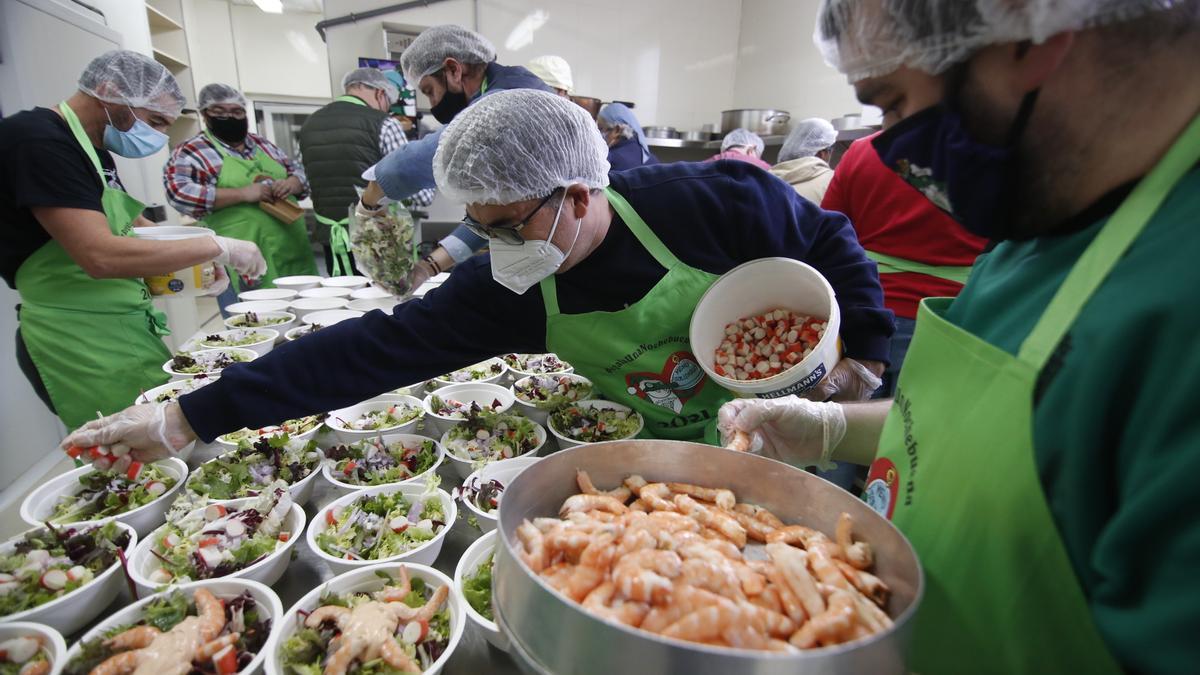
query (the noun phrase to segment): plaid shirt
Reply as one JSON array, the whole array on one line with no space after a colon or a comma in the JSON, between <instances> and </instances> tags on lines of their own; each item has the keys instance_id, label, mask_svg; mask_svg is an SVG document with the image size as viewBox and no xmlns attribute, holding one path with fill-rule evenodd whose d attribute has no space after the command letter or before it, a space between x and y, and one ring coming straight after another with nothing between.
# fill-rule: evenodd
<instances>
[{"instance_id":1,"label":"plaid shirt","mask_svg":"<svg viewBox=\"0 0 1200 675\"><path fill-rule=\"evenodd\" d=\"M182 214L201 219L214 211L218 176L223 163L221 155L205 133L201 133L178 146L173 152L165 167L164 182L167 198L174 208ZM263 137L253 133L248 133L243 150L239 151L223 143L224 149L229 153L247 159L252 159L257 148L261 147L266 154L284 167L289 177L296 176L301 182L302 192L296 196L301 200L308 195L308 183L301 165L287 157L283 151Z\"/></svg>"},{"instance_id":2,"label":"plaid shirt","mask_svg":"<svg viewBox=\"0 0 1200 675\"><path fill-rule=\"evenodd\" d=\"M386 156L393 151L407 144L408 140L400 123L392 117L385 119L381 129L379 147L382 156ZM434 189L428 188L420 191L409 198L412 206L427 207L432 203L436 193Z\"/></svg>"}]
</instances>

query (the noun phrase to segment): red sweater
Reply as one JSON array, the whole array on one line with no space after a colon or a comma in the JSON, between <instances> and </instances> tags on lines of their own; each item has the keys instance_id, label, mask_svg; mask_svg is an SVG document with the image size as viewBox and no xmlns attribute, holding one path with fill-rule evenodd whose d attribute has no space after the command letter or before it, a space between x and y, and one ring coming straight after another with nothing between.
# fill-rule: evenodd
<instances>
[{"instance_id":1,"label":"red sweater","mask_svg":"<svg viewBox=\"0 0 1200 675\"><path fill-rule=\"evenodd\" d=\"M850 218L863 248L886 255L937 266L970 266L985 247L986 240L969 233L951 217L883 164L872 143L874 135L855 141L840 160L821 204L822 209L842 212ZM901 272L880 274L886 306L901 317L915 318L919 301L926 297L957 296L962 288L962 284L923 274Z\"/></svg>"}]
</instances>

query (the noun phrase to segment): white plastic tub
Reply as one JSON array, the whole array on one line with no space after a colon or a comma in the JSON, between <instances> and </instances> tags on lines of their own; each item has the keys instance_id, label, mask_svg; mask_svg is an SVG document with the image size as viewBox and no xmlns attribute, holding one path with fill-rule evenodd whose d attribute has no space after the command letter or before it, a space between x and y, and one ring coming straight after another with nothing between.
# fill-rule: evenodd
<instances>
[{"instance_id":1,"label":"white plastic tub","mask_svg":"<svg viewBox=\"0 0 1200 675\"><path fill-rule=\"evenodd\" d=\"M205 383L199 386L205 386L220 379L219 376L201 378L196 377L185 379L173 379L162 385L153 388L142 393L135 399L134 404L157 403L156 399L161 395L168 392L181 392L176 397L191 392L198 388L197 383Z\"/></svg>"},{"instance_id":2,"label":"white plastic tub","mask_svg":"<svg viewBox=\"0 0 1200 675\"><path fill-rule=\"evenodd\" d=\"M325 424L333 431L339 442L348 444L383 434L396 433L407 434L413 432L425 415L425 408L421 400L410 396L385 395L348 407L330 412ZM416 409L421 414L404 424L374 430L358 430L350 428L347 424L369 412L386 410L396 404Z\"/></svg>"},{"instance_id":3,"label":"white plastic tub","mask_svg":"<svg viewBox=\"0 0 1200 675\"><path fill-rule=\"evenodd\" d=\"M302 318L302 323L309 325L318 325L322 327L328 327L344 321L358 318L363 316L364 312L348 309L329 309L310 312Z\"/></svg>"},{"instance_id":4,"label":"white plastic tub","mask_svg":"<svg viewBox=\"0 0 1200 675\"><path fill-rule=\"evenodd\" d=\"M242 314L252 312L259 314L263 314L273 312L287 312L291 301L277 300L257 300L253 301L244 301L233 303L227 306L224 311L230 315Z\"/></svg>"},{"instance_id":5,"label":"white plastic tub","mask_svg":"<svg viewBox=\"0 0 1200 675\"><path fill-rule=\"evenodd\" d=\"M314 481L321 472L321 467L324 461L323 454L316 467L304 478L291 484L288 489L294 503L302 507L306 504L311 497L314 487ZM245 498L241 498L225 500L206 498L208 503L214 503L226 505L233 504ZM204 464L221 459L228 451L228 442L221 442L221 448L226 451L204 462ZM303 444L321 428L318 428L306 433L309 438L300 438L290 439L290 443L299 442ZM187 485L198 475L195 471L185 483L185 489L194 494L198 494ZM321 453L320 449L314 448L314 452Z\"/></svg>"},{"instance_id":6,"label":"white plastic tub","mask_svg":"<svg viewBox=\"0 0 1200 675\"><path fill-rule=\"evenodd\" d=\"M261 356L271 351L280 335L279 330L264 328L237 328L209 334L226 339L237 339L241 336L252 334L260 335L262 339L253 343L241 345L236 348L250 350ZM205 343L206 336L200 340L198 344L201 349L225 348L226 347L211 346Z\"/></svg>"},{"instance_id":7,"label":"white plastic tub","mask_svg":"<svg viewBox=\"0 0 1200 675\"><path fill-rule=\"evenodd\" d=\"M281 334L284 334L295 325L296 317L294 313L283 311L278 312L265 312L259 313L260 320L267 318L281 318L285 320L278 323L262 326L262 328L267 328L275 330ZM245 317L245 313L233 315L223 321L227 329L231 329L248 328L245 326L240 326L236 324Z\"/></svg>"},{"instance_id":8,"label":"white plastic tub","mask_svg":"<svg viewBox=\"0 0 1200 675\"><path fill-rule=\"evenodd\" d=\"M348 288L319 286L319 287L299 291L298 296L300 298L349 298L352 290Z\"/></svg>"},{"instance_id":9,"label":"white plastic tub","mask_svg":"<svg viewBox=\"0 0 1200 675\"><path fill-rule=\"evenodd\" d=\"M41 644L41 649L50 665L47 675L59 675L65 665L67 649L63 636L56 630L48 626L37 623L21 621L0 623L0 643L12 639L28 637L38 640Z\"/></svg>"},{"instance_id":10,"label":"white plastic tub","mask_svg":"<svg viewBox=\"0 0 1200 675\"><path fill-rule=\"evenodd\" d=\"M207 261L170 273L160 275L145 277L145 281L152 295L167 297L195 297L206 291L217 279L212 261ZM132 228L135 237L152 241L174 241L216 236L215 232L209 228L196 226L155 226Z\"/></svg>"},{"instance_id":11,"label":"white plastic tub","mask_svg":"<svg viewBox=\"0 0 1200 675\"><path fill-rule=\"evenodd\" d=\"M549 375L533 375L524 377L517 380L510 389L513 393L515 401L515 409L522 414L540 424L547 425L551 409L542 408L521 398L517 393L518 387L526 385L533 377L544 378L565 378L574 383L586 384L592 387L592 393L580 400L587 400L596 394L594 385L588 378L572 373Z\"/></svg>"},{"instance_id":12,"label":"white plastic tub","mask_svg":"<svg viewBox=\"0 0 1200 675\"><path fill-rule=\"evenodd\" d=\"M299 291L318 287L322 281L322 277L313 275L297 275L293 276L277 277L272 284L277 288Z\"/></svg>"},{"instance_id":13,"label":"white plastic tub","mask_svg":"<svg viewBox=\"0 0 1200 675\"><path fill-rule=\"evenodd\" d=\"M342 309L348 304L347 298L333 297L325 297L323 298L298 298L290 302L291 311L297 314L298 318L303 321L306 316L312 313L320 311Z\"/></svg>"},{"instance_id":14,"label":"white plastic tub","mask_svg":"<svg viewBox=\"0 0 1200 675\"><path fill-rule=\"evenodd\" d=\"M464 479L463 486L482 484L492 480L497 480L506 490L514 478L530 466L542 459L536 452L510 459L488 463L470 474ZM489 533L496 529L498 520L499 508L486 513L475 505L474 501L463 494L460 499L465 505L470 515L475 517L482 532ZM503 505L503 491L498 501Z\"/></svg>"},{"instance_id":15,"label":"white plastic tub","mask_svg":"<svg viewBox=\"0 0 1200 675\"><path fill-rule=\"evenodd\" d=\"M295 290L283 288L264 288L245 291L238 293L238 299L243 302L248 301L289 301L295 298L298 294Z\"/></svg>"},{"instance_id":16,"label":"white plastic tub","mask_svg":"<svg viewBox=\"0 0 1200 675\"><path fill-rule=\"evenodd\" d=\"M467 384L503 384L508 373L508 368L503 359L499 357L494 357L459 370L489 369L498 366L499 372L480 379L463 381L457 381L440 377L436 377L428 381L428 386L430 391L454 385ZM452 372L445 375L452 375Z\"/></svg>"},{"instance_id":17,"label":"white plastic tub","mask_svg":"<svg viewBox=\"0 0 1200 675\"><path fill-rule=\"evenodd\" d=\"M431 406L431 398L436 395L444 400L450 399L465 403L475 402L482 408L488 409L494 401L500 401L500 407L494 412L505 412L513 406L515 398L510 390L495 384L473 382L449 385L427 394L423 402L426 413L426 427L432 438L440 438L451 428L463 420L436 414Z\"/></svg>"},{"instance_id":18,"label":"white plastic tub","mask_svg":"<svg viewBox=\"0 0 1200 675\"><path fill-rule=\"evenodd\" d=\"M642 431L644 427L644 418L629 407L618 403L604 400L586 400L573 404L575 406L585 408L616 410L636 414L639 421L636 431L631 434L620 439L608 439L611 440L624 440L637 437ZM572 447L593 444L570 438L555 429L552 420L548 420L547 427L558 443L560 450L565 450Z\"/></svg>"},{"instance_id":19,"label":"white plastic tub","mask_svg":"<svg viewBox=\"0 0 1200 675\"><path fill-rule=\"evenodd\" d=\"M354 299L349 302L348 309L363 312L369 312L377 309L389 313L393 310L397 302L394 297L390 296L384 298L374 298Z\"/></svg>"},{"instance_id":20,"label":"white plastic tub","mask_svg":"<svg viewBox=\"0 0 1200 675\"><path fill-rule=\"evenodd\" d=\"M447 430L441 437L441 444L446 450L446 457L460 477L467 479L475 472L480 469L495 464L513 461L517 459L534 458L545 447L548 437L546 428L541 425L535 423L535 432L538 442L533 449L509 459L480 463L463 457L450 448L448 436L451 430Z\"/></svg>"},{"instance_id":21,"label":"white plastic tub","mask_svg":"<svg viewBox=\"0 0 1200 675\"><path fill-rule=\"evenodd\" d=\"M386 290L377 286L366 286L354 289L350 297L355 300L360 299L391 299L395 301L396 297Z\"/></svg>"},{"instance_id":22,"label":"white plastic tub","mask_svg":"<svg viewBox=\"0 0 1200 675\"><path fill-rule=\"evenodd\" d=\"M367 286L371 279L364 276L354 275L339 276L324 278L320 282L323 287L338 288L343 288L351 290L359 289Z\"/></svg>"},{"instance_id":23,"label":"white plastic tub","mask_svg":"<svg viewBox=\"0 0 1200 675\"><path fill-rule=\"evenodd\" d=\"M433 443L437 454L437 458L434 464L426 471L409 478L393 483L383 483L379 485L396 485L405 484L424 485L425 480L441 466L445 458L445 450L440 443L424 436L408 433L386 433L379 437L386 446L398 442L403 443L406 448L418 447L427 442ZM326 460L322 469L323 477L341 494L348 494L371 486L360 485L341 480L342 475L334 470L336 463L332 460Z\"/></svg>"},{"instance_id":24,"label":"white plastic tub","mask_svg":"<svg viewBox=\"0 0 1200 675\"><path fill-rule=\"evenodd\" d=\"M231 354L239 354L242 358L241 362L248 362L253 360L258 357L258 353L250 349L238 348L223 348L211 349L205 348L189 353L192 357L198 360L203 359L202 354L211 354L217 352L223 352ZM172 366L173 362L173 358L166 361L162 366L162 370L176 379L189 379L194 377L199 373L185 373L174 370ZM214 377L219 375L223 368L209 371L203 371L207 377Z\"/></svg>"}]
</instances>

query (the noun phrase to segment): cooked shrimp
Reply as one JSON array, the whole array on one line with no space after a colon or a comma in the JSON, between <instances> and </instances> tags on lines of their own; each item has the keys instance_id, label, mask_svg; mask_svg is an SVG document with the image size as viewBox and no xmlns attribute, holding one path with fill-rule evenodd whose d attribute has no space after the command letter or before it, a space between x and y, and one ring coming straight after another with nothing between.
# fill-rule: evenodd
<instances>
[{"instance_id":1,"label":"cooked shrimp","mask_svg":"<svg viewBox=\"0 0 1200 675\"><path fill-rule=\"evenodd\" d=\"M736 499L734 493L727 489L705 487L691 484L683 483L667 482L667 486L673 493L689 495L694 498L713 503L723 510L732 510L736 504Z\"/></svg>"},{"instance_id":2,"label":"cooked shrimp","mask_svg":"<svg viewBox=\"0 0 1200 675\"><path fill-rule=\"evenodd\" d=\"M767 575L772 584L768 589L777 592L782 608L781 612L790 618L799 625L807 620L808 614L803 605L784 578L782 573L776 566Z\"/></svg>"},{"instance_id":3,"label":"cooked shrimp","mask_svg":"<svg viewBox=\"0 0 1200 675\"><path fill-rule=\"evenodd\" d=\"M775 585L764 586L763 591L750 597L749 601L754 604L778 613L788 615L782 601L779 589Z\"/></svg>"},{"instance_id":4,"label":"cooked shrimp","mask_svg":"<svg viewBox=\"0 0 1200 675\"><path fill-rule=\"evenodd\" d=\"M844 555L845 561L857 569L862 570L869 569L873 563L873 553L869 544L864 541L854 542L852 537L853 521L851 516L847 512L842 512L836 525L835 538Z\"/></svg>"},{"instance_id":5,"label":"cooked shrimp","mask_svg":"<svg viewBox=\"0 0 1200 675\"><path fill-rule=\"evenodd\" d=\"M411 581L405 566L400 566L398 571L399 577L398 583L394 582L389 584L376 594L377 598L385 602L401 602L408 596L411 591Z\"/></svg>"},{"instance_id":6,"label":"cooked shrimp","mask_svg":"<svg viewBox=\"0 0 1200 675\"><path fill-rule=\"evenodd\" d=\"M675 506L671 501L672 493L665 483L650 483L641 487L639 497L642 502L646 504L654 511L675 511Z\"/></svg>"},{"instance_id":7,"label":"cooked shrimp","mask_svg":"<svg viewBox=\"0 0 1200 675\"><path fill-rule=\"evenodd\" d=\"M316 629L323 623L327 621L336 623L341 620L343 616L349 614L349 608L335 605L326 605L317 608L308 614L304 621L304 625L309 628Z\"/></svg>"},{"instance_id":8,"label":"cooked shrimp","mask_svg":"<svg viewBox=\"0 0 1200 675\"><path fill-rule=\"evenodd\" d=\"M850 639L856 615L853 598L847 591L837 590L830 599L829 607L825 612L815 615L790 637L790 643L799 648L804 649L841 643Z\"/></svg>"},{"instance_id":9,"label":"cooked shrimp","mask_svg":"<svg viewBox=\"0 0 1200 675\"><path fill-rule=\"evenodd\" d=\"M417 621L428 622L445 602L449 593L449 587L444 585L438 587L428 601L420 607L414 608L402 603L394 603L391 607L393 614L401 621L406 622Z\"/></svg>"},{"instance_id":10,"label":"cooked shrimp","mask_svg":"<svg viewBox=\"0 0 1200 675\"><path fill-rule=\"evenodd\" d=\"M682 567L682 577L685 582L698 588L708 590L731 599L739 600L744 599L741 583L731 563L722 559L718 561L698 558L691 558L684 560Z\"/></svg>"},{"instance_id":11,"label":"cooked shrimp","mask_svg":"<svg viewBox=\"0 0 1200 675\"><path fill-rule=\"evenodd\" d=\"M784 523L770 511L763 507L747 503L737 503L734 508L735 512L742 513L750 516L774 529L776 529L784 527Z\"/></svg>"},{"instance_id":12,"label":"cooked shrimp","mask_svg":"<svg viewBox=\"0 0 1200 675\"><path fill-rule=\"evenodd\" d=\"M528 566L536 573L540 572L546 568L549 562L542 532L526 519L518 528L516 533L524 548L520 556Z\"/></svg>"},{"instance_id":13,"label":"cooked shrimp","mask_svg":"<svg viewBox=\"0 0 1200 675\"><path fill-rule=\"evenodd\" d=\"M740 548L745 546L747 537L745 529L731 516L724 512L703 506L687 495L680 494L675 496L674 502L679 511L693 518L702 525L714 529Z\"/></svg>"},{"instance_id":14,"label":"cooked shrimp","mask_svg":"<svg viewBox=\"0 0 1200 675\"><path fill-rule=\"evenodd\" d=\"M880 607L885 607L890 594L890 588L878 577L863 570L857 569L847 562L836 560L835 564L851 584L860 592Z\"/></svg>"},{"instance_id":15,"label":"cooked shrimp","mask_svg":"<svg viewBox=\"0 0 1200 675\"><path fill-rule=\"evenodd\" d=\"M775 531L775 529L747 514L736 511L730 513L745 530L749 538L764 543L768 541L768 537Z\"/></svg>"},{"instance_id":16,"label":"cooked shrimp","mask_svg":"<svg viewBox=\"0 0 1200 675\"><path fill-rule=\"evenodd\" d=\"M553 559L560 556L572 563L577 563L581 554L592 539L592 533L579 529L560 528L544 535L543 540L549 556Z\"/></svg>"},{"instance_id":17,"label":"cooked shrimp","mask_svg":"<svg viewBox=\"0 0 1200 675\"><path fill-rule=\"evenodd\" d=\"M660 633L668 626L676 622L685 615L703 607L720 603L726 603L730 601L714 593L697 588L678 580L673 586L670 605L653 607L647 615L641 625L644 630Z\"/></svg>"},{"instance_id":18,"label":"cooked shrimp","mask_svg":"<svg viewBox=\"0 0 1200 675\"><path fill-rule=\"evenodd\" d=\"M791 525L778 528L767 537L767 543L782 543L797 546L802 546L807 547L808 542L819 536L824 537L822 534L810 528L799 525Z\"/></svg>"},{"instance_id":19,"label":"cooked shrimp","mask_svg":"<svg viewBox=\"0 0 1200 675\"><path fill-rule=\"evenodd\" d=\"M581 469L577 469L577 483L582 493L586 494L605 495L617 499L623 503L629 499L633 492L629 488L622 486L611 490L603 491L596 488L592 482L587 472Z\"/></svg>"},{"instance_id":20,"label":"cooked shrimp","mask_svg":"<svg viewBox=\"0 0 1200 675\"><path fill-rule=\"evenodd\" d=\"M692 532L699 533L701 530L701 524L694 519L673 511L660 510L652 512L646 516L653 521L660 523L665 530L672 533L685 532Z\"/></svg>"},{"instance_id":21,"label":"cooked shrimp","mask_svg":"<svg viewBox=\"0 0 1200 675\"><path fill-rule=\"evenodd\" d=\"M630 510L641 512L648 512L651 510L649 506L639 498L633 501L629 506Z\"/></svg>"},{"instance_id":22,"label":"cooked shrimp","mask_svg":"<svg viewBox=\"0 0 1200 675\"><path fill-rule=\"evenodd\" d=\"M802 605L808 617L816 616L825 610L825 602L816 587L816 582L808 570L808 556L806 552L781 543L767 544L768 553L781 575L782 579Z\"/></svg>"},{"instance_id":23,"label":"cooked shrimp","mask_svg":"<svg viewBox=\"0 0 1200 675\"><path fill-rule=\"evenodd\" d=\"M631 527L625 533L617 545L616 558L621 559L634 552L649 549L656 549L658 542L656 536L646 529L641 527Z\"/></svg>"},{"instance_id":24,"label":"cooked shrimp","mask_svg":"<svg viewBox=\"0 0 1200 675\"><path fill-rule=\"evenodd\" d=\"M674 551L644 549L629 554L619 560L613 568L613 581L621 596L631 601L659 605L663 604L669 599L672 589L672 580L682 575L682 560Z\"/></svg>"},{"instance_id":25,"label":"cooked shrimp","mask_svg":"<svg viewBox=\"0 0 1200 675\"><path fill-rule=\"evenodd\" d=\"M753 439L751 435L741 430L733 430L731 440L724 446L729 449L740 452L749 452L752 446Z\"/></svg>"},{"instance_id":26,"label":"cooked shrimp","mask_svg":"<svg viewBox=\"0 0 1200 675\"><path fill-rule=\"evenodd\" d=\"M734 604L721 603L702 608L686 615L665 629L662 634L669 637L698 641L722 636L729 627L739 625L748 625L766 634L774 636L789 636L795 631L795 624L785 616L748 603Z\"/></svg>"},{"instance_id":27,"label":"cooked shrimp","mask_svg":"<svg viewBox=\"0 0 1200 675\"><path fill-rule=\"evenodd\" d=\"M108 647L121 650L140 649L150 644L161 632L158 628L148 625L144 626L136 626L124 632L119 634L108 640Z\"/></svg>"},{"instance_id":28,"label":"cooked shrimp","mask_svg":"<svg viewBox=\"0 0 1200 675\"><path fill-rule=\"evenodd\" d=\"M580 561L567 583L567 593L573 600L580 602L593 590L605 581L614 556L614 536L608 533L602 533L595 536L592 541L583 551L580 556Z\"/></svg>"},{"instance_id":29,"label":"cooked shrimp","mask_svg":"<svg viewBox=\"0 0 1200 675\"><path fill-rule=\"evenodd\" d=\"M601 511L619 515L629 510L624 503L610 496L602 495L576 494L565 500L560 510L560 517L573 512L580 512Z\"/></svg>"},{"instance_id":30,"label":"cooked shrimp","mask_svg":"<svg viewBox=\"0 0 1200 675\"><path fill-rule=\"evenodd\" d=\"M630 489L634 495L640 496L641 490L648 483L642 476L634 474L628 477L624 481L624 485Z\"/></svg>"}]
</instances>

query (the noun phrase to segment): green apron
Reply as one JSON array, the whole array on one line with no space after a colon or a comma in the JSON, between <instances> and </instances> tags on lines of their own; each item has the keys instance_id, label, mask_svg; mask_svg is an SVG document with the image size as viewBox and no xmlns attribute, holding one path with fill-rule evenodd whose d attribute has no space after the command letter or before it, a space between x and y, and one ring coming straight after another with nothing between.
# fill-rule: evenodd
<instances>
[{"instance_id":1,"label":"green apron","mask_svg":"<svg viewBox=\"0 0 1200 675\"><path fill-rule=\"evenodd\" d=\"M1038 375L1089 299L1144 228L1177 181L1200 159L1200 121L1198 117L1174 146L1122 204L1078 260L1014 357L943 319L949 298L925 299L920 305L914 337L899 379L895 401L882 432L879 455L871 467L864 498L876 510L893 519L913 544L926 571L927 589L917 619L911 668L916 672L1113 673L1121 671L1092 621L1087 599L1067 555L1037 473L1033 440L1034 393Z\"/></svg>"},{"instance_id":2,"label":"green apron","mask_svg":"<svg viewBox=\"0 0 1200 675\"><path fill-rule=\"evenodd\" d=\"M965 284L973 266L944 266L932 265L880 253L866 249L867 256L877 263L877 267L880 274L906 272L923 274L962 284Z\"/></svg>"},{"instance_id":3,"label":"green apron","mask_svg":"<svg viewBox=\"0 0 1200 675\"><path fill-rule=\"evenodd\" d=\"M267 264L267 272L256 284L265 287L278 277L296 275L316 275L317 271L303 216L288 224L282 223L253 203L246 203L229 206L215 211L203 219L203 224L223 236L251 241L257 244ZM256 177L265 176L277 181L287 179L287 170L260 148L256 148L253 159L244 159L228 152L222 144L209 133L204 133L222 157L222 165L218 176L217 187L236 189L251 185ZM240 289L238 273L231 270L229 276L235 289ZM296 203L295 197L288 197L289 201Z\"/></svg>"},{"instance_id":4,"label":"green apron","mask_svg":"<svg viewBox=\"0 0 1200 675\"><path fill-rule=\"evenodd\" d=\"M19 318L21 336L61 420L71 430L96 417L97 411L107 415L128 407L141 391L164 383L170 378L160 367L172 356L160 337L168 334L165 317L152 307L149 290L141 279L92 279L53 238L42 246L19 266L15 282L21 298ZM63 102L59 107L75 138L96 169L103 186L102 207L111 232L117 236L132 236L132 225L144 206L124 191L109 187L100 160L74 112Z\"/></svg>"},{"instance_id":5,"label":"green apron","mask_svg":"<svg viewBox=\"0 0 1200 675\"><path fill-rule=\"evenodd\" d=\"M324 217L314 211L314 216L318 222L330 228L330 246L332 254L333 268L330 272L330 276L339 276L350 275L352 271L348 230L349 216L339 220L335 220ZM334 100L346 102L365 107L367 104L356 96L348 95L343 95Z\"/></svg>"},{"instance_id":6,"label":"green apron","mask_svg":"<svg viewBox=\"0 0 1200 675\"><path fill-rule=\"evenodd\" d=\"M629 406L641 413L645 421L644 437L716 442L715 425L718 408L733 395L709 380L690 350L689 327L693 309L718 276L687 266L675 257L620 194L606 187L607 199L641 244L668 272L642 299L620 311L566 315L559 312L555 277L551 275L540 284L547 315L547 347L593 381L606 398Z\"/></svg>"}]
</instances>

